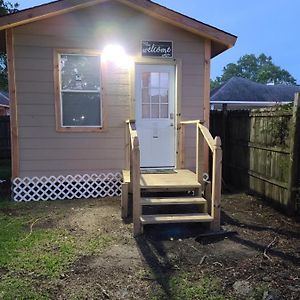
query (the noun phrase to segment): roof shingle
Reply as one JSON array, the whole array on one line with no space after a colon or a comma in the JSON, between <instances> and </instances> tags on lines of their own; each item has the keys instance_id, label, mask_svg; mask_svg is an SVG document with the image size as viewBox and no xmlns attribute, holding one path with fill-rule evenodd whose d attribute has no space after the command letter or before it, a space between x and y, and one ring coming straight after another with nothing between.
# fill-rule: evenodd
<instances>
[{"instance_id":1,"label":"roof shingle","mask_svg":"<svg viewBox=\"0 0 300 300\"><path fill-rule=\"evenodd\" d=\"M293 101L295 92L300 92L300 86L294 85L285 85L281 84L275 85L268 85L259 83L240 77L233 77L219 87L211 91L211 102L216 101L233 101L250 102L254 101L277 102L286 102Z\"/></svg>"}]
</instances>

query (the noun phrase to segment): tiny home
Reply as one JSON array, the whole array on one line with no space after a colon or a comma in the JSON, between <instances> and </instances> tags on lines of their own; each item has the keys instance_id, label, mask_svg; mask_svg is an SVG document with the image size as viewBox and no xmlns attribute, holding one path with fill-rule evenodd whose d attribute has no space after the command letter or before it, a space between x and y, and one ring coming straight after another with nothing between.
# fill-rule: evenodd
<instances>
[{"instance_id":1,"label":"tiny home","mask_svg":"<svg viewBox=\"0 0 300 300\"><path fill-rule=\"evenodd\" d=\"M160 176L177 175L184 169L187 176L196 176L196 163L207 166L208 149L214 149L212 145L198 149L198 157L196 151L196 131L205 132L205 141L214 143L206 128L209 124L210 60L235 44L235 36L147 0L60 0L5 16L0 18L0 30L5 31L6 46L9 74L9 88L11 104L12 168L13 198L17 201L102 197L120 195L124 182L129 178L129 193L136 187L131 183L138 178L136 185L143 181L143 172ZM138 166L137 174L130 172L134 166ZM134 154L138 154L138 160L133 158ZM183 127L187 127L184 134Z\"/></svg>"}]
</instances>

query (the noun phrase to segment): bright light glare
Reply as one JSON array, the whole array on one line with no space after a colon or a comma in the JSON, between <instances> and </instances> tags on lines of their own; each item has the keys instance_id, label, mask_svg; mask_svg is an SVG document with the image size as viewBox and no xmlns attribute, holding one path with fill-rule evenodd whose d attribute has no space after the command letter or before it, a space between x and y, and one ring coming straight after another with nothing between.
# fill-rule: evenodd
<instances>
[{"instance_id":1,"label":"bright light glare","mask_svg":"<svg viewBox=\"0 0 300 300\"><path fill-rule=\"evenodd\" d=\"M123 47L119 45L108 45L104 48L103 53L103 59L106 61L115 63L116 65L120 67L127 68L131 66L132 62L132 58L127 55Z\"/></svg>"}]
</instances>

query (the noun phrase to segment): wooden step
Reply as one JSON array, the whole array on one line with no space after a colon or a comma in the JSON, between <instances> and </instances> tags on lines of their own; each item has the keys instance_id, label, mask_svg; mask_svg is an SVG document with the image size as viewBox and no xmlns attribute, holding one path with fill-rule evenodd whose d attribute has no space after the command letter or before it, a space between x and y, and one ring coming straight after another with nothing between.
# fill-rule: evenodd
<instances>
[{"instance_id":1,"label":"wooden step","mask_svg":"<svg viewBox=\"0 0 300 300\"><path fill-rule=\"evenodd\" d=\"M141 205L145 206L164 205L204 205L207 203L206 199L205 199L201 197L178 197L174 198L170 197L159 197L155 198L151 197L145 197L141 198Z\"/></svg>"},{"instance_id":2,"label":"wooden step","mask_svg":"<svg viewBox=\"0 0 300 300\"><path fill-rule=\"evenodd\" d=\"M205 213L196 213L192 214L175 214L149 215L142 215L140 219L143 225L150 224L156 224L175 223L182 223L203 222L211 222L214 220L213 219L209 214Z\"/></svg>"},{"instance_id":3,"label":"wooden step","mask_svg":"<svg viewBox=\"0 0 300 300\"><path fill-rule=\"evenodd\" d=\"M164 190L181 189L186 190L193 189L201 187L200 183L198 181L195 173L189 170L179 169L175 173L167 174L141 174L141 189L150 189L154 190L159 189Z\"/></svg>"}]
</instances>

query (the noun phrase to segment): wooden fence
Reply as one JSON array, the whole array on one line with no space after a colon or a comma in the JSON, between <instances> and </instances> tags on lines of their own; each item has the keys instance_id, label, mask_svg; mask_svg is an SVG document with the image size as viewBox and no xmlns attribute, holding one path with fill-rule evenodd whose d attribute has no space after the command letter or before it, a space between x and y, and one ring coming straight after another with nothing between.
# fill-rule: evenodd
<instances>
[{"instance_id":1,"label":"wooden fence","mask_svg":"<svg viewBox=\"0 0 300 300\"><path fill-rule=\"evenodd\" d=\"M0 159L10 159L11 144L10 143L10 120L9 116L1 116L0 119Z\"/></svg>"},{"instance_id":2,"label":"wooden fence","mask_svg":"<svg viewBox=\"0 0 300 300\"><path fill-rule=\"evenodd\" d=\"M299 159L300 153L299 149L300 145L300 94L296 94L294 105L284 106L247 111L211 111L211 130L212 134L221 136L223 152L223 179L226 184L245 190L249 190L269 200L285 209L288 213L292 214L296 212L300 214L299 192L300 184Z\"/></svg>"}]
</instances>

